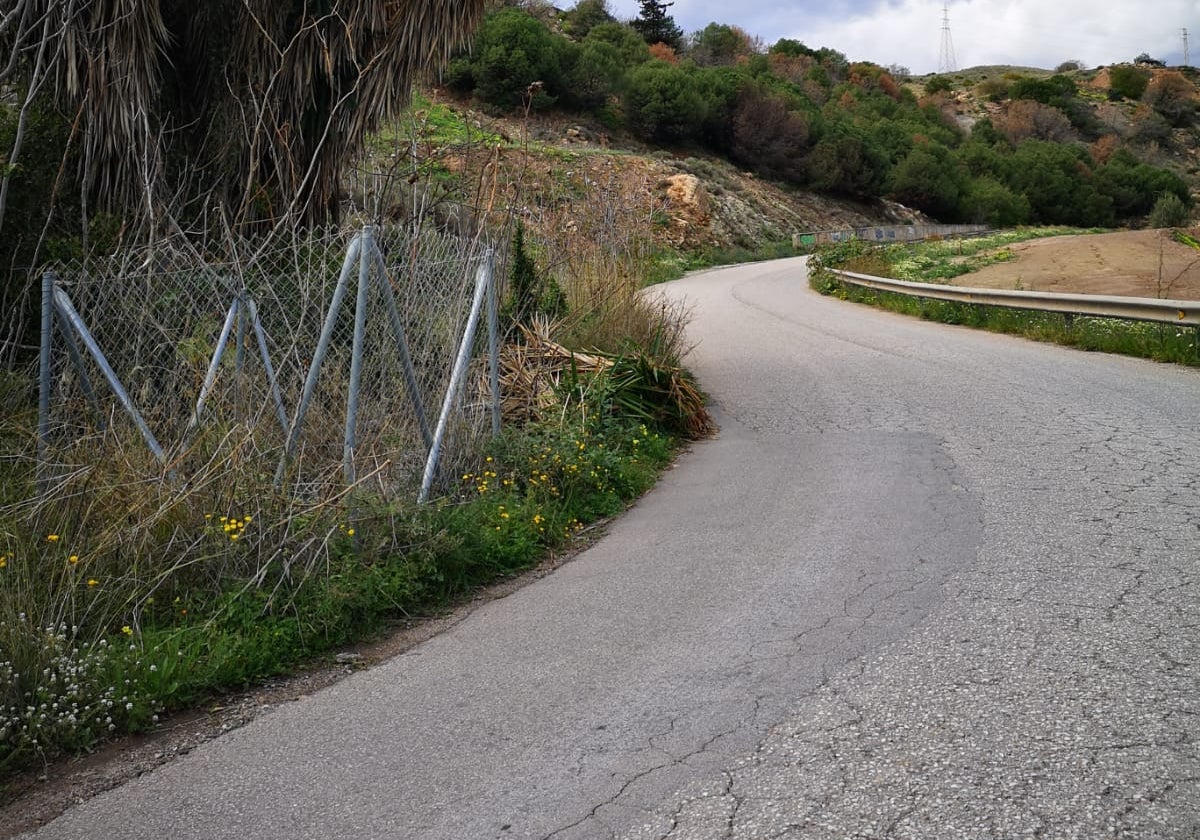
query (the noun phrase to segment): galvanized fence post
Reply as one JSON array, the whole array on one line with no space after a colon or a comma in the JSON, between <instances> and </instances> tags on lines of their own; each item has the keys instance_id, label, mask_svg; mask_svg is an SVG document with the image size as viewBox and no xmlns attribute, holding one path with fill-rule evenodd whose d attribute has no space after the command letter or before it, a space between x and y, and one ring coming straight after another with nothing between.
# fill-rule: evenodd
<instances>
[{"instance_id":1,"label":"galvanized fence post","mask_svg":"<svg viewBox=\"0 0 1200 840\"><path fill-rule=\"evenodd\" d=\"M47 456L50 420L50 395L52 384L52 348L55 275L50 271L45 271L42 280L42 301L39 370L38 437L37 442L39 491L44 491L46 479L45 473Z\"/></svg>"},{"instance_id":2,"label":"galvanized fence post","mask_svg":"<svg viewBox=\"0 0 1200 840\"><path fill-rule=\"evenodd\" d=\"M96 418L98 428L103 431L105 427L105 420L91 379L88 373L81 353L69 324L61 312L55 307L55 322L64 341L67 346L69 357L80 379L80 383L86 399Z\"/></svg>"},{"instance_id":3,"label":"galvanized fence post","mask_svg":"<svg viewBox=\"0 0 1200 840\"><path fill-rule=\"evenodd\" d=\"M304 420L315 390L321 367L329 348L339 311L348 285L350 274L359 258L362 246L362 234L356 234L351 241L334 291L318 343L304 385L303 391L290 427L283 454L276 471L275 482L277 487L281 484L287 465L291 458L301 432Z\"/></svg>"},{"instance_id":4,"label":"galvanized fence post","mask_svg":"<svg viewBox=\"0 0 1200 840\"><path fill-rule=\"evenodd\" d=\"M356 478L354 460L356 441L358 406L361 383L366 319L368 305L369 277L372 260L369 255L375 243L373 227L365 226L361 234L358 281L351 359L350 378L348 390L343 453L344 478L348 485L353 484Z\"/></svg>"},{"instance_id":5,"label":"galvanized fence post","mask_svg":"<svg viewBox=\"0 0 1200 840\"><path fill-rule=\"evenodd\" d=\"M166 465L165 453L156 439L112 368L99 345L64 291L56 286L53 290L54 303L77 333L103 374L111 389L135 424L150 450L161 464Z\"/></svg>"},{"instance_id":6,"label":"galvanized fence post","mask_svg":"<svg viewBox=\"0 0 1200 840\"><path fill-rule=\"evenodd\" d=\"M492 423L492 433L495 438L501 434L501 407L499 377L499 334L498 311L494 266L494 251L488 247L485 256L485 261L489 267L487 289L488 338L489 350L489 377Z\"/></svg>"},{"instance_id":7,"label":"galvanized fence post","mask_svg":"<svg viewBox=\"0 0 1200 840\"><path fill-rule=\"evenodd\" d=\"M288 420L278 379L273 365L271 361L266 335L261 323L253 296L247 294L245 302L248 309L251 325L256 337L259 351L271 391L276 413L284 435L288 435Z\"/></svg>"},{"instance_id":8,"label":"galvanized fence post","mask_svg":"<svg viewBox=\"0 0 1200 840\"><path fill-rule=\"evenodd\" d=\"M202 383L193 414L185 431L185 440L199 426L204 406L218 374L220 363L226 349L235 320L239 318L240 299L235 297L228 310L204 379Z\"/></svg>"},{"instance_id":9,"label":"galvanized fence post","mask_svg":"<svg viewBox=\"0 0 1200 840\"><path fill-rule=\"evenodd\" d=\"M375 243L372 249L372 256L377 268L379 285L388 315L393 335L400 357L405 384L410 397L426 449L431 449L434 440L404 329L390 281L385 260L379 246Z\"/></svg>"},{"instance_id":10,"label":"galvanized fence post","mask_svg":"<svg viewBox=\"0 0 1200 840\"><path fill-rule=\"evenodd\" d=\"M429 493L435 477L450 416L468 366L487 286L491 282L492 268L491 261L485 259L478 270L472 305L457 356L454 364L448 389L444 399L432 446L426 462L418 502L422 504L428 501Z\"/></svg>"}]
</instances>

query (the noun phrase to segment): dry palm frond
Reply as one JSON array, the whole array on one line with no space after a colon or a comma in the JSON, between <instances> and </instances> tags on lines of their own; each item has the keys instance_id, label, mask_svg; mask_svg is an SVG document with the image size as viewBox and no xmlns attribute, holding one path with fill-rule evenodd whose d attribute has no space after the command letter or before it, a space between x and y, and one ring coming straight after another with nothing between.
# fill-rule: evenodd
<instances>
[{"instance_id":1,"label":"dry palm frond","mask_svg":"<svg viewBox=\"0 0 1200 840\"><path fill-rule=\"evenodd\" d=\"M407 103L412 83L441 64L465 41L482 15L485 0L203 0L17 0L0 20L0 54L13 57L0 70L0 81L11 75L23 88L47 87L57 105L80 120L85 187L105 204L124 209L140 205L155 214L176 195L197 202L215 198L235 220L250 222L293 215L313 223L327 219L337 210L337 180L349 159L361 150L366 135Z\"/></svg>"},{"instance_id":2,"label":"dry palm frond","mask_svg":"<svg viewBox=\"0 0 1200 840\"><path fill-rule=\"evenodd\" d=\"M550 338L559 324L536 316L530 324L519 326L524 340L506 345L500 351L500 378L502 414L507 422L523 423L547 419L561 410L566 400L576 398L585 405L587 391L601 381L608 390L607 404L617 414L652 424L691 439L701 439L713 432L713 423L704 405L705 399L686 372L677 365L656 358L646 351L614 356L573 352Z\"/></svg>"},{"instance_id":3,"label":"dry palm frond","mask_svg":"<svg viewBox=\"0 0 1200 840\"><path fill-rule=\"evenodd\" d=\"M507 422L524 423L543 419L561 407L564 381L569 377L576 379L590 379L611 369L613 362L604 356L572 352L551 339L557 325L548 319L536 316L528 325L520 325L523 341L508 343L500 349L499 360L502 415Z\"/></svg>"}]
</instances>

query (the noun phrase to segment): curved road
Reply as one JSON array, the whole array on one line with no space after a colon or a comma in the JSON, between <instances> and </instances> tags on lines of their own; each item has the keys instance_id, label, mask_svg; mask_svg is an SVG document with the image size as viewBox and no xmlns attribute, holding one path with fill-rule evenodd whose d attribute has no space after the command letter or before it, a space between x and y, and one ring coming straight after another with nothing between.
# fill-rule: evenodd
<instances>
[{"instance_id":1,"label":"curved road","mask_svg":"<svg viewBox=\"0 0 1200 840\"><path fill-rule=\"evenodd\" d=\"M85 803L36 834L36 838L422 838L456 840L495 838L1196 838L1200 833L1200 372L924 323L818 296L806 287L801 260L696 274L664 290L693 304L694 369L717 404L720 438L697 445L600 543L552 575L479 610L455 628L400 657L266 716L130 784Z\"/></svg>"}]
</instances>

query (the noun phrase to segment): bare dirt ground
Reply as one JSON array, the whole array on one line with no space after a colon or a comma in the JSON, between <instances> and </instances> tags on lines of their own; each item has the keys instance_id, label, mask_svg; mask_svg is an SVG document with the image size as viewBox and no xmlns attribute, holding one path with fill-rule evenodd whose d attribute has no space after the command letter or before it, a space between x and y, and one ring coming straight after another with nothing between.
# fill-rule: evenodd
<instances>
[{"instance_id":1,"label":"bare dirt ground","mask_svg":"<svg viewBox=\"0 0 1200 840\"><path fill-rule=\"evenodd\" d=\"M1002 289L1019 289L1045 292L1094 294L1188 300L1200 300L1200 250L1174 241L1169 231L1146 230L1037 239L1008 246L1015 258L957 278L955 285ZM1188 231L1194 238L1200 238L1200 227Z\"/></svg>"}]
</instances>

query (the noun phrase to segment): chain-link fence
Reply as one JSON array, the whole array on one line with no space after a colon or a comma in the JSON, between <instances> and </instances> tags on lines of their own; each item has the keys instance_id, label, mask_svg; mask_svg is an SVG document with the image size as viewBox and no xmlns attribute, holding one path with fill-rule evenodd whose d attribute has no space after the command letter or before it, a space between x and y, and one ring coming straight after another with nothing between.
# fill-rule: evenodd
<instances>
[{"instance_id":1,"label":"chain-link fence","mask_svg":"<svg viewBox=\"0 0 1200 840\"><path fill-rule=\"evenodd\" d=\"M426 489L440 475L453 475L495 425L486 346L496 347L492 252L481 242L425 230L367 228L300 236L272 248L242 243L226 246L227 259L203 259L184 242L161 241L115 260L67 266L46 278L39 429L41 486L88 467L79 459L99 447L145 448L147 471L184 485L225 439L238 438L238 467L273 476L275 486L302 497L321 499L355 484L387 497L417 492L424 475ZM431 449L442 455L440 471L429 463Z\"/></svg>"}]
</instances>

